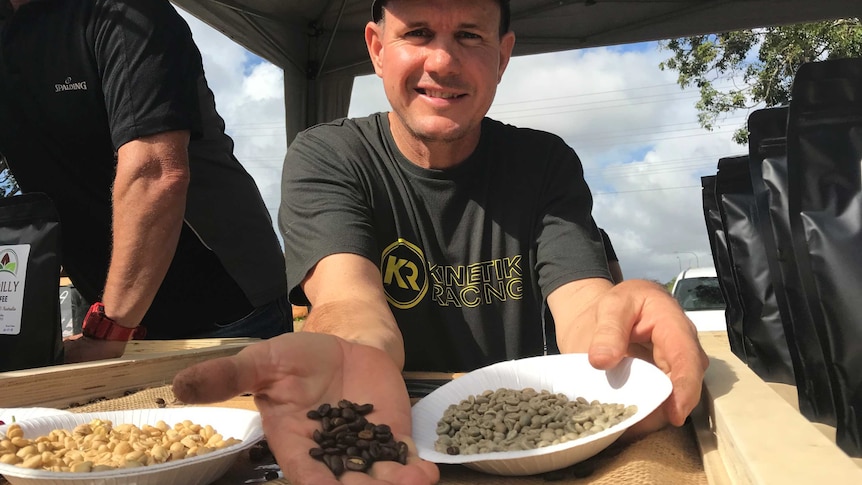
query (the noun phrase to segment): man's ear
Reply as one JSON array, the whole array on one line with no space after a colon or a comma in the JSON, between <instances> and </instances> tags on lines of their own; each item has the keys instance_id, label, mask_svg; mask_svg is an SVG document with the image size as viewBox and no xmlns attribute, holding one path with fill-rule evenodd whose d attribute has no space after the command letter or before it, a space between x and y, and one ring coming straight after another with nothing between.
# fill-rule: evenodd
<instances>
[{"instance_id":1,"label":"man's ear","mask_svg":"<svg viewBox=\"0 0 862 485\"><path fill-rule=\"evenodd\" d=\"M500 58L498 72L498 85L502 78L503 74L506 69L512 54L515 41L515 36L514 32L510 30L501 38L500 45Z\"/></svg>"},{"instance_id":2,"label":"man's ear","mask_svg":"<svg viewBox=\"0 0 862 485\"><path fill-rule=\"evenodd\" d=\"M382 77L382 52L384 47L383 44L383 29L382 24L379 24L372 21L367 23L365 30L365 39L370 59L377 75Z\"/></svg>"}]
</instances>

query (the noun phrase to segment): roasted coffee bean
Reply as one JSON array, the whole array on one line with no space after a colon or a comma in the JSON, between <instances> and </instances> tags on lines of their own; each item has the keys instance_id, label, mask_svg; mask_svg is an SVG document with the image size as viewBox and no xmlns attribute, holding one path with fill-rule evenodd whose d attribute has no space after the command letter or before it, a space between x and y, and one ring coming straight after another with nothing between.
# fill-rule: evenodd
<instances>
[{"instance_id":1,"label":"roasted coffee bean","mask_svg":"<svg viewBox=\"0 0 862 485\"><path fill-rule=\"evenodd\" d=\"M323 458L325 463L336 477L340 476L344 471L344 464L342 458L339 456L332 455L328 455Z\"/></svg>"},{"instance_id":2,"label":"roasted coffee bean","mask_svg":"<svg viewBox=\"0 0 862 485\"><path fill-rule=\"evenodd\" d=\"M322 458L325 453L325 450L321 448L311 448L309 451L309 455L316 459L318 459Z\"/></svg>"},{"instance_id":3,"label":"roasted coffee bean","mask_svg":"<svg viewBox=\"0 0 862 485\"><path fill-rule=\"evenodd\" d=\"M373 405L369 403L357 406L354 409L357 413L361 415L365 415L369 413L373 410Z\"/></svg>"},{"instance_id":4,"label":"roasted coffee bean","mask_svg":"<svg viewBox=\"0 0 862 485\"><path fill-rule=\"evenodd\" d=\"M391 447L385 447L381 449L382 453L382 460L387 461L398 461L399 456L399 452L395 448Z\"/></svg>"},{"instance_id":5,"label":"roasted coffee bean","mask_svg":"<svg viewBox=\"0 0 862 485\"><path fill-rule=\"evenodd\" d=\"M345 459L344 463L346 469L353 471L358 471L363 472L367 470L368 466L368 462L364 458L355 456L350 456Z\"/></svg>"},{"instance_id":6,"label":"roasted coffee bean","mask_svg":"<svg viewBox=\"0 0 862 485\"><path fill-rule=\"evenodd\" d=\"M352 431L359 431L364 430L365 425L367 424L367 420L363 417L359 416L356 420L348 424L349 429Z\"/></svg>"},{"instance_id":7,"label":"roasted coffee bean","mask_svg":"<svg viewBox=\"0 0 862 485\"><path fill-rule=\"evenodd\" d=\"M354 445L358 439L357 434L348 432L335 438L336 440L346 444Z\"/></svg>"},{"instance_id":8,"label":"roasted coffee bean","mask_svg":"<svg viewBox=\"0 0 862 485\"><path fill-rule=\"evenodd\" d=\"M403 465L406 465L408 452L409 450L407 443L403 442L398 442L397 446L398 454L398 459L397 461Z\"/></svg>"},{"instance_id":9,"label":"roasted coffee bean","mask_svg":"<svg viewBox=\"0 0 862 485\"><path fill-rule=\"evenodd\" d=\"M351 408L344 408L346 409L342 409L341 416L345 421L346 422L351 422L355 420L356 416L356 415L355 411Z\"/></svg>"},{"instance_id":10,"label":"roasted coffee bean","mask_svg":"<svg viewBox=\"0 0 862 485\"><path fill-rule=\"evenodd\" d=\"M330 405L325 403L307 413L308 418L320 421L321 429L315 430L312 437L319 446L309 450L309 456L322 461L337 477L347 470L352 471L365 472L377 461L395 461L406 465L408 450L408 445L404 442L395 441L389 425L370 423L365 416L373 410L373 405L369 404L358 405L348 400L340 400L336 405Z\"/></svg>"},{"instance_id":11,"label":"roasted coffee bean","mask_svg":"<svg viewBox=\"0 0 862 485\"><path fill-rule=\"evenodd\" d=\"M375 460L379 459L382 456L380 443L376 441L371 441L368 450L371 457Z\"/></svg>"},{"instance_id":12,"label":"roasted coffee bean","mask_svg":"<svg viewBox=\"0 0 862 485\"><path fill-rule=\"evenodd\" d=\"M337 428L341 426L346 426L347 421L342 417L338 416L339 417L334 417L332 418L330 423L333 428ZM333 432L337 432L335 431L333 430Z\"/></svg>"},{"instance_id":13,"label":"roasted coffee bean","mask_svg":"<svg viewBox=\"0 0 862 485\"><path fill-rule=\"evenodd\" d=\"M320 420L323 416L316 410L311 410L307 412L307 417L310 419L316 420Z\"/></svg>"}]
</instances>

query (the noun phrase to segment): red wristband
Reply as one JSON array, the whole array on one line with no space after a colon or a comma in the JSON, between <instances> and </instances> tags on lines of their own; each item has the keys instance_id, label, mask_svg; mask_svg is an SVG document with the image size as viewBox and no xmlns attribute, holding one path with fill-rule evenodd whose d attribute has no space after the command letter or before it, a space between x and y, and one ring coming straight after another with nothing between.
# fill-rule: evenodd
<instances>
[{"instance_id":1,"label":"red wristband","mask_svg":"<svg viewBox=\"0 0 862 485\"><path fill-rule=\"evenodd\" d=\"M120 325L116 322L105 315L105 309L103 303L97 302L92 305L88 311L84 319L82 328L84 337L102 340L119 341L125 341L144 338L146 334L146 328L141 325L134 328L125 327Z\"/></svg>"}]
</instances>

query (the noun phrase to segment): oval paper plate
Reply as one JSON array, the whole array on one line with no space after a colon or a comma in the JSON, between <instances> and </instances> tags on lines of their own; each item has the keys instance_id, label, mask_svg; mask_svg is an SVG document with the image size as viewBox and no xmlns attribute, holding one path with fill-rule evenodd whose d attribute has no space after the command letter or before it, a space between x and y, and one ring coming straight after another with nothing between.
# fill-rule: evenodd
<instances>
[{"instance_id":1,"label":"oval paper plate","mask_svg":"<svg viewBox=\"0 0 862 485\"><path fill-rule=\"evenodd\" d=\"M27 407L23 408L0 408L0 421L4 422L7 425L13 422L18 422L37 417L71 414L70 412L52 408L34 407Z\"/></svg>"},{"instance_id":2,"label":"oval paper plate","mask_svg":"<svg viewBox=\"0 0 862 485\"><path fill-rule=\"evenodd\" d=\"M642 360L631 358L624 359L619 366L609 371L597 370L590 365L586 354L562 354L521 359L503 362L475 370L444 385L419 401L412 409L413 437L420 457L436 463L461 464L480 471L501 475L529 475L560 469L589 458L613 443L624 431L644 418L660 406L671 393L672 386L668 377L657 367ZM458 455L449 455L435 450L437 424L450 404L459 404L469 396L500 388L523 389L528 387L566 395L570 399L583 398L602 402L637 406L636 414L604 431L568 442L529 450Z\"/></svg>"},{"instance_id":3,"label":"oval paper plate","mask_svg":"<svg viewBox=\"0 0 862 485\"><path fill-rule=\"evenodd\" d=\"M110 420L114 426L125 424L133 424L141 428L144 424L155 425L160 419L170 426L185 420L204 426L209 424L227 439L231 437L242 440L242 442L204 455L142 467L89 473L54 472L26 469L16 466L0 464L0 474L13 485L87 485L97 483L103 485L204 485L215 481L229 469L240 452L252 446L263 438L259 412L237 409L210 407L182 407L86 413L70 413L30 418L19 422L26 439L49 434L54 429L74 429L77 425L89 423L92 419ZM0 436L5 436L6 426L0 426Z\"/></svg>"}]
</instances>

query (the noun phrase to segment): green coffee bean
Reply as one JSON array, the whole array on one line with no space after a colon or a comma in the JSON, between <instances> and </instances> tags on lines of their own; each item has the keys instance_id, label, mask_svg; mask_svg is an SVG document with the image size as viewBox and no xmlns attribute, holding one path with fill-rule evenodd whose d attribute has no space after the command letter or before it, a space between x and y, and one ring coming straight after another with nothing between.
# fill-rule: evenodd
<instances>
[{"instance_id":1,"label":"green coffee bean","mask_svg":"<svg viewBox=\"0 0 862 485\"><path fill-rule=\"evenodd\" d=\"M563 394L529 388L518 390L501 388L494 391L488 390L478 395L471 395L457 404L450 405L445 411L437 426L438 439L435 444L435 450L449 454L470 454L497 451L524 450L566 442L600 432L623 421L637 412L636 406L627 406L620 404L605 404L580 397L571 400Z\"/></svg>"}]
</instances>

